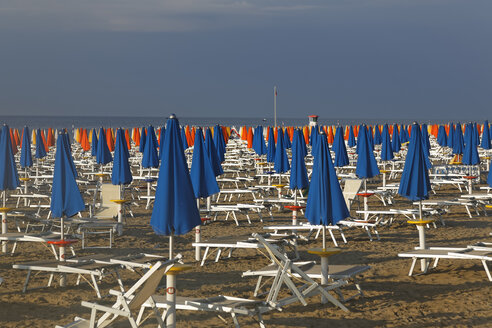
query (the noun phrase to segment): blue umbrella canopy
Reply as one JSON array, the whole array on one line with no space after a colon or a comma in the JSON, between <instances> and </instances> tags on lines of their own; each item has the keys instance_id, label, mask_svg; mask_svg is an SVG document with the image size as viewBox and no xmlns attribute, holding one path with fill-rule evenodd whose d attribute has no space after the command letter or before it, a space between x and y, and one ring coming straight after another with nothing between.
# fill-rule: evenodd
<instances>
[{"instance_id":1,"label":"blue umbrella canopy","mask_svg":"<svg viewBox=\"0 0 492 328\"><path fill-rule=\"evenodd\" d=\"M356 168L356 175L360 178L371 178L379 174L380 174L374 154L369 142L368 137L368 133L364 124L359 130L358 141L358 156Z\"/></svg>"},{"instance_id":2,"label":"blue umbrella canopy","mask_svg":"<svg viewBox=\"0 0 492 328\"><path fill-rule=\"evenodd\" d=\"M37 159L43 158L47 155L46 152L46 150L43 141L40 129L37 129L36 134L36 140L39 142L36 142L35 153L35 158L39 158Z\"/></svg>"},{"instance_id":3,"label":"blue umbrella canopy","mask_svg":"<svg viewBox=\"0 0 492 328\"><path fill-rule=\"evenodd\" d=\"M212 164L208 155L206 152L203 139L203 133L200 127L196 131L191 168L190 172L191 180L193 187L195 198L205 198L219 192L220 191L218 186Z\"/></svg>"},{"instance_id":4,"label":"blue umbrella canopy","mask_svg":"<svg viewBox=\"0 0 492 328\"><path fill-rule=\"evenodd\" d=\"M438 130L437 140L438 144L442 147L446 147L447 145L447 134L444 125L440 125L439 129Z\"/></svg>"},{"instance_id":5,"label":"blue umbrella canopy","mask_svg":"<svg viewBox=\"0 0 492 328\"><path fill-rule=\"evenodd\" d=\"M91 156L96 156L97 154L97 149L98 139L97 134L95 128L93 128L92 132L91 149Z\"/></svg>"},{"instance_id":6,"label":"blue umbrella canopy","mask_svg":"<svg viewBox=\"0 0 492 328\"><path fill-rule=\"evenodd\" d=\"M292 143L291 143L289 135L287 131L288 130L285 130L284 135L284 145L286 149L290 149L292 147Z\"/></svg>"},{"instance_id":7,"label":"blue umbrella canopy","mask_svg":"<svg viewBox=\"0 0 492 328\"><path fill-rule=\"evenodd\" d=\"M31 150L30 134L29 129L26 125L23 130L22 139L22 145L20 159L20 165L22 168L31 167L33 164ZM38 143L39 143L43 144L42 139L38 139Z\"/></svg>"},{"instance_id":8,"label":"blue umbrella canopy","mask_svg":"<svg viewBox=\"0 0 492 328\"><path fill-rule=\"evenodd\" d=\"M189 148L189 147L186 136L185 129L184 127L180 129L181 131L181 136L183 148L183 151ZM162 154L161 157L162 159ZM162 142L161 143L162 145ZM162 150L162 147L161 148Z\"/></svg>"},{"instance_id":9,"label":"blue umbrella canopy","mask_svg":"<svg viewBox=\"0 0 492 328\"><path fill-rule=\"evenodd\" d=\"M463 154L464 144L464 140L461 125L459 122L456 126L454 133L453 148L452 154Z\"/></svg>"},{"instance_id":10,"label":"blue umbrella canopy","mask_svg":"<svg viewBox=\"0 0 492 328\"><path fill-rule=\"evenodd\" d=\"M205 141L205 150L208 155L211 162L212 166L215 176L219 176L219 175L223 174L223 170L218 155L216 148L215 150L215 145L213 141L212 134L210 128L208 128L206 132Z\"/></svg>"},{"instance_id":11,"label":"blue umbrella canopy","mask_svg":"<svg viewBox=\"0 0 492 328\"><path fill-rule=\"evenodd\" d=\"M165 127L161 127L161 128L159 131L159 140L156 139L156 145L158 145L159 150L158 155L159 153L159 160L163 160L163 150L162 152L163 147L162 146L164 141L165 135ZM184 149L183 150L184 152Z\"/></svg>"},{"instance_id":12,"label":"blue umbrella canopy","mask_svg":"<svg viewBox=\"0 0 492 328\"><path fill-rule=\"evenodd\" d=\"M422 134L422 140L425 152L427 157L431 156L430 155L430 150L431 146L430 144L427 126L426 124L422 124L421 132Z\"/></svg>"},{"instance_id":13,"label":"blue umbrella canopy","mask_svg":"<svg viewBox=\"0 0 492 328\"><path fill-rule=\"evenodd\" d=\"M85 209L84 202L76 182L76 172L74 172L74 166L71 154L67 152L68 144L68 138L64 137L67 134L58 135L56 149L54 171L50 209L52 213L53 217L57 218L65 216L70 217Z\"/></svg>"},{"instance_id":14,"label":"blue umbrella canopy","mask_svg":"<svg viewBox=\"0 0 492 328\"><path fill-rule=\"evenodd\" d=\"M487 119L484 123L484 125L482 133L482 137L480 146L484 149L489 150L487 149L491 149L491 141L489 127L489 126Z\"/></svg>"},{"instance_id":15,"label":"blue umbrella canopy","mask_svg":"<svg viewBox=\"0 0 492 328\"><path fill-rule=\"evenodd\" d=\"M281 128L278 131L277 143L276 148L274 164L274 168L275 172L279 173L283 173L289 171L290 169L288 158L285 147L284 142L283 132Z\"/></svg>"},{"instance_id":16,"label":"blue umbrella canopy","mask_svg":"<svg viewBox=\"0 0 492 328\"><path fill-rule=\"evenodd\" d=\"M326 137L321 137L317 143L316 155L314 158L313 167L306 208L305 216L311 224L317 225L321 224L326 225L334 224L350 216L347 206L345 202L335 170L331 159L330 152Z\"/></svg>"},{"instance_id":17,"label":"blue umbrella canopy","mask_svg":"<svg viewBox=\"0 0 492 328\"><path fill-rule=\"evenodd\" d=\"M253 140L252 147L255 152L260 156L266 154L267 150L263 136L263 128L262 126L258 126L255 130L253 136Z\"/></svg>"},{"instance_id":18,"label":"blue umbrella canopy","mask_svg":"<svg viewBox=\"0 0 492 328\"><path fill-rule=\"evenodd\" d=\"M218 125L217 124L214 128L214 145L215 145L220 163L224 162L225 158L225 152L226 152L224 136L222 130L222 128Z\"/></svg>"},{"instance_id":19,"label":"blue umbrella canopy","mask_svg":"<svg viewBox=\"0 0 492 328\"><path fill-rule=\"evenodd\" d=\"M14 157L12 150L12 144L10 136L10 129L8 125L4 125L1 131L0 142L0 190L13 190L17 188L20 184Z\"/></svg>"},{"instance_id":20,"label":"blue umbrella canopy","mask_svg":"<svg viewBox=\"0 0 492 328\"><path fill-rule=\"evenodd\" d=\"M463 154L462 163L466 165L476 165L480 163L480 159L479 157L475 135L472 124L470 124L472 123L468 124L466 129L470 132L465 134L467 135L467 136Z\"/></svg>"},{"instance_id":21,"label":"blue umbrella canopy","mask_svg":"<svg viewBox=\"0 0 492 328\"><path fill-rule=\"evenodd\" d=\"M276 150L275 145L275 141L273 129L274 128L270 127L268 137L269 137L268 141L267 152L267 162L271 162L270 163L275 161L275 154Z\"/></svg>"},{"instance_id":22,"label":"blue umbrella canopy","mask_svg":"<svg viewBox=\"0 0 492 328\"><path fill-rule=\"evenodd\" d=\"M105 133L103 128L101 127L100 129L98 142L97 147L96 160L97 164L106 164L112 161L112 156L107 144Z\"/></svg>"},{"instance_id":23,"label":"blue umbrella canopy","mask_svg":"<svg viewBox=\"0 0 492 328\"><path fill-rule=\"evenodd\" d=\"M447 146L450 148L453 148L454 142L455 128L453 123L450 123L449 133L447 142Z\"/></svg>"},{"instance_id":24,"label":"blue umbrella canopy","mask_svg":"<svg viewBox=\"0 0 492 328\"><path fill-rule=\"evenodd\" d=\"M367 131L367 134L368 140L372 150L374 150L374 144L375 146L374 142L372 130L372 127L366 127Z\"/></svg>"},{"instance_id":25,"label":"blue umbrella canopy","mask_svg":"<svg viewBox=\"0 0 492 328\"><path fill-rule=\"evenodd\" d=\"M289 189L302 189L306 188L309 184L304 158L304 152L302 147L302 143L306 143L302 139L301 140L302 136L297 129L294 132L292 147L292 156Z\"/></svg>"},{"instance_id":26,"label":"blue umbrella canopy","mask_svg":"<svg viewBox=\"0 0 492 328\"><path fill-rule=\"evenodd\" d=\"M139 152L143 153L144 152L146 139L147 138L146 131L144 127L142 127L141 132L139 146Z\"/></svg>"},{"instance_id":27,"label":"blue umbrella canopy","mask_svg":"<svg viewBox=\"0 0 492 328\"><path fill-rule=\"evenodd\" d=\"M311 132L311 137L310 141L311 145L311 153L313 157L316 155L316 148L317 150L316 144L319 138L319 129L318 125L316 125L312 127Z\"/></svg>"},{"instance_id":28,"label":"blue umbrella canopy","mask_svg":"<svg viewBox=\"0 0 492 328\"><path fill-rule=\"evenodd\" d=\"M398 132L398 126L396 123L393 125L392 142L392 147L393 153L397 153L400 151L401 147L401 143Z\"/></svg>"},{"instance_id":29,"label":"blue umbrella canopy","mask_svg":"<svg viewBox=\"0 0 492 328\"><path fill-rule=\"evenodd\" d=\"M389 129L387 124L386 123L383 127L382 137L381 158L382 161L389 161L393 159L394 157L389 133Z\"/></svg>"},{"instance_id":30,"label":"blue umbrella canopy","mask_svg":"<svg viewBox=\"0 0 492 328\"><path fill-rule=\"evenodd\" d=\"M153 167L156 168L159 166L159 159L157 149L157 142L153 126L149 126L147 129L147 135L145 143L144 150L142 157L142 164L141 162L143 168L149 168Z\"/></svg>"},{"instance_id":31,"label":"blue umbrella canopy","mask_svg":"<svg viewBox=\"0 0 492 328\"><path fill-rule=\"evenodd\" d=\"M335 159L334 163L335 167L341 167L345 166L349 164L349 160L344 140L343 135L343 128L340 126L338 126L336 131L333 145L332 149L334 150L335 154Z\"/></svg>"},{"instance_id":32,"label":"blue umbrella canopy","mask_svg":"<svg viewBox=\"0 0 492 328\"><path fill-rule=\"evenodd\" d=\"M413 201L423 200L428 198L431 188L426 160L426 156L423 148L421 132L416 123L415 123L412 128L411 140L409 145L404 167L402 174L398 193L403 196Z\"/></svg>"},{"instance_id":33,"label":"blue umbrella canopy","mask_svg":"<svg viewBox=\"0 0 492 328\"><path fill-rule=\"evenodd\" d=\"M131 171L129 163L129 152L127 148L127 145L123 130L121 128L117 130L116 138L116 142L114 154L114 158L112 172L112 184L117 185L129 184L133 180Z\"/></svg>"},{"instance_id":34,"label":"blue umbrella canopy","mask_svg":"<svg viewBox=\"0 0 492 328\"><path fill-rule=\"evenodd\" d=\"M378 125L375 125L374 139L374 143L375 145L379 145L382 144L382 137L380 132L379 127Z\"/></svg>"},{"instance_id":35,"label":"blue umbrella canopy","mask_svg":"<svg viewBox=\"0 0 492 328\"><path fill-rule=\"evenodd\" d=\"M179 235L185 234L190 231L196 226L201 224L200 214L196 205L195 197L186 159L184 154L178 121L173 115L167 122L166 132L163 146L163 150L166 154L166 159L161 166L158 179L154 205L150 223L156 234L163 235L170 235L173 233Z\"/></svg>"},{"instance_id":36,"label":"blue umbrella canopy","mask_svg":"<svg viewBox=\"0 0 492 328\"><path fill-rule=\"evenodd\" d=\"M409 135L406 126L402 124L401 126L400 133L399 138L400 136L400 142L404 144L404 143L409 142Z\"/></svg>"},{"instance_id":37,"label":"blue umbrella canopy","mask_svg":"<svg viewBox=\"0 0 492 328\"><path fill-rule=\"evenodd\" d=\"M356 141L354 133L353 128L354 127L350 126L349 131L348 146L351 147L351 148L356 146Z\"/></svg>"}]
</instances>

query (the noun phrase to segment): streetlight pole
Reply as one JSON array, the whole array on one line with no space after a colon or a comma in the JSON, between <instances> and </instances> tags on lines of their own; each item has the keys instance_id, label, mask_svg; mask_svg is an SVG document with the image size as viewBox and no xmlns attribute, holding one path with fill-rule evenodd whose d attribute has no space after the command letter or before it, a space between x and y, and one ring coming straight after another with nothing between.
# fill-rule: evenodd
<instances>
[{"instance_id":1,"label":"streetlight pole","mask_svg":"<svg viewBox=\"0 0 492 328\"><path fill-rule=\"evenodd\" d=\"M277 88L278 87L274 86L274 127L278 126L277 125L276 110L276 102L277 92Z\"/></svg>"}]
</instances>

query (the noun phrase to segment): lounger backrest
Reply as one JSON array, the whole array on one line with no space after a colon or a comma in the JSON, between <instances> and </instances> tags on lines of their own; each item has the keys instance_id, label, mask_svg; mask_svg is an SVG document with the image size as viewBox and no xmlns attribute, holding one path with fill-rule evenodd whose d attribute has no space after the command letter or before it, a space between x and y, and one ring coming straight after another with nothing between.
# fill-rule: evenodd
<instances>
[{"instance_id":1,"label":"lounger backrest","mask_svg":"<svg viewBox=\"0 0 492 328\"><path fill-rule=\"evenodd\" d=\"M343 194L348 210L350 210L352 202L361 188L363 181L363 179L345 179L345 183L344 187Z\"/></svg>"},{"instance_id":2,"label":"lounger backrest","mask_svg":"<svg viewBox=\"0 0 492 328\"><path fill-rule=\"evenodd\" d=\"M95 216L101 218L116 217L118 214L118 205L110 200L120 199L120 193L118 185L106 184L101 184L101 204L98 210L96 211Z\"/></svg>"}]
</instances>

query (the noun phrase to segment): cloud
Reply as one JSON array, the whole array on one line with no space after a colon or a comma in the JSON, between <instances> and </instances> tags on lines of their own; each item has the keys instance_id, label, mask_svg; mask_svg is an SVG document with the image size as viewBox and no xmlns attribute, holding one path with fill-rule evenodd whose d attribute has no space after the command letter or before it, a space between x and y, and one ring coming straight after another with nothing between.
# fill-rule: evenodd
<instances>
[{"instance_id":1,"label":"cloud","mask_svg":"<svg viewBox=\"0 0 492 328\"><path fill-rule=\"evenodd\" d=\"M0 2L0 27L14 29L36 28L49 29L127 31L185 31L201 29L210 29L233 25L250 25L268 23L272 17L278 17L301 14L314 13L320 9L326 8L333 1L310 0L301 1L291 0L244 0L240 1L228 0L109 0L102 1L91 0L18 0Z\"/></svg>"}]
</instances>

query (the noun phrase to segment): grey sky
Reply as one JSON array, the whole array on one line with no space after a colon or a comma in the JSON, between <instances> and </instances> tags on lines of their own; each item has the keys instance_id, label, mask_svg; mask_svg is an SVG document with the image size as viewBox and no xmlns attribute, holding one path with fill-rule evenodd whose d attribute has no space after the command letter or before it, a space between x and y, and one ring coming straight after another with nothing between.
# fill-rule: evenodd
<instances>
[{"instance_id":1,"label":"grey sky","mask_svg":"<svg viewBox=\"0 0 492 328\"><path fill-rule=\"evenodd\" d=\"M487 118L492 99L492 42L489 34L492 29L492 1L422 0L339 0L313 1L265 0L261 1L183 0L160 1L154 0L12 0L0 2L0 114L101 115L158 115L175 111L181 116L271 117L273 85L279 86L278 103L279 116L302 117L310 112L324 117L437 118Z\"/></svg>"}]
</instances>

